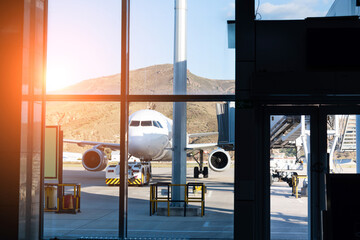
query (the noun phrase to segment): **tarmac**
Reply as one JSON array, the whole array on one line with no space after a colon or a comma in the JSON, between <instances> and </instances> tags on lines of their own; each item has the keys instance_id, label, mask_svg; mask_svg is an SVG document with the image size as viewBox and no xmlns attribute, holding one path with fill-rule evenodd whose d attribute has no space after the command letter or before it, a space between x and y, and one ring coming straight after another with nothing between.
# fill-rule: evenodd
<instances>
[{"instance_id":1,"label":"tarmac","mask_svg":"<svg viewBox=\"0 0 360 240\"><path fill-rule=\"evenodd\" d=\"M173 238L232 239L234 228L233 218L234 214L233 208L234 202L234 167L222 172L209 171L209 179L196 179L192 178L193 168L187 168L188 182L204 182L207 188L204 216L150 216L150 186L134 187L128 187L127 238L149 238L168 239ZM59 239L76 238L91 238L95 239L106 238L114 238L118 237L119 201L119 187L105 186L105 172L89 172L80 167L70 167L64 167L64 183L81 183L81 212L76 214L61 214L50 212L44 212L44 239L57 238ZM307 197L297 199L291 195L291 189L286 183L275 182L271 188L271 239L308 239ZM153 177L151 182L171 182L171 167L152 167Z\"/></svg>"}]
</instances>

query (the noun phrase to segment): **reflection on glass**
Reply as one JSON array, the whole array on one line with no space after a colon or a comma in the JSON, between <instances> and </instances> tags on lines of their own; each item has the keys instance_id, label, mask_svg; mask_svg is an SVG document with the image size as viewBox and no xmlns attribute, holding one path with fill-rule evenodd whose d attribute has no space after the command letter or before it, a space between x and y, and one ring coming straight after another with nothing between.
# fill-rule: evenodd
<instances>
[{"instance_id":1,"label":"reflection on glass","mask_svg":"<svg viewBox=\"0 0 360 240\"><path fill-rule=\"evenodd\" d=\"M357 6L356 5L355 1L347 0L332 0L333 3L330 9L327 14L327 16L349 16L360 15L360 8Z\"/></svg>"},{"instance_id":2,"label":"reflection on glass","mask_svg":"<svg viewBox=\"0 0 360 240\"><path fill-rule=\"evenodd\" d=\"M297 238L308 239L308 173L307 166L310 161L310 116L301 115L273 115L270 118L270 192L271 235L271 239L292 239L295 233Z\"/></svg>"},{"instance_id":3,"label":"reflection on glass","mask_svg":"<svg viewBox=\"0 0 360 240\"><path fill-rule=\"evenodd\" d=\"M117 166L119 162L119 152L115 145L119 143L120 131L120 103L110 103L60 102L47 102L46 127L51 130L45 132L45 156L44 203L45 207L44 218L44 238L75 238L88 237L93 238L118 237L119 201L119 188L106 185L107 172L107 166ZM59 126L63 133L64 142L62 140L60 132L56 130ZM63 163L54 160L58 157L63 160ZM63 151L60 150L63 143ZM108 144L99 144L99 142ZM62 214L55 213L62 212Z\"/></svg>"},{"instance_id":4,"label":"reflection on glass","mask_svg":"<svg viewBox=\"0 0 360 240\"><path fill-rule=\"evenodd\" d=\"M174 140L175 123L173 119L173 111L174 105L170 102L152 103L132 102L129 107L130 116L129 139L129 153L133 156L129 159L128 202L128 238L199 238L233 238L234 196L234 169L233 154L234 144L232 136L224 133L232 132L235 114L234 116L234 103L194 102L187 102L186 107L186 130L188 138L184 139L187 147L185 158L185 169L174 168L174 160L172 156L172 144ZM187 183L195 185L189 185L187 195L190 199L187 203L186 217L184 217L184 207L171 202L169 211L170 217L167 216L167 203L168 195L171 200L175 199L175 186L168 186L171 182L176 183L175 176L185 173ZM204 216L201 218L201 201L203 193L205 200ZM226 122L231 124L225 127L218 123L218 118L222 118L221 123ZM149 159L149 153L159 151L157 155ZM148 159L153 161L140 163L138 159ZM151 175L149 187L147 180L147 173ZM149 197L153 203L152 208L149 209ZM200 186L203 182L206 186L206 190ZM148 173L148 163L151 167ZM220 134L222 141L219 145ZM164 143L169 144L164 148ZM183 187L179 191L185 191ZM140 220L143 224L138 224ZM144 176L140 173L144 172Z\"/></svg>"},{"instance_id":5,"label":"reflection on glass","mask_svg":"<svg viewBox=\"0 0 360 240\"><path fill-rule=\"evenodd\" d=\"M335 0L321 1L307 1L289 0L279 1L271 0L267 1L255 0L255 9L256 19L261 20L283 20L300 19L304 19L308 17L322 17L326 16ZM341 2L345 3L347 1L337 0L337 2Z\"/></svg>"},{"instance_id":6,"label":"reflection on glass","mask_svg":"<svg viewBox=\"0 0 360 240\"><path fill-rule=\"evenodd\" d=\"M227 20L235 20L235 0L216 0L211 2L204 0L189 0L187 6L187 40L182 47L184 56L183 60L187 66L186 74L186 80L187 94L235 94L235 50L228 47L228 29ZM130 94L173 94L174 70L173 66L175 50L174 30L175 24L174 1L158 0L151 1L141 0L131 2L130 61Z\"/></svg>"},{"instance_id":7,"label":"reflection on glass","mask_svg":"<svg viewBox=\"0 0 360 240\"><path fill-rule=\"evenodd\" d=\"M120 74L121 42L121 1L113 0L104 1L98 0L50 0L48 4L49 8L48 13L47 59L47 78L46 85L48 94L120 94Z\"/></svg>"},{"instance_id":8,"label":"reflection on glass","mask_svg":"<svg viewBox=\"0 0 360 240\"><path fill-rule=\"evenodd\" d=\"M357 151L356 140L356 115L327 115L327 136L329 168L329 173L356 173L356 156Z\"/></svg>"}]
</instances>

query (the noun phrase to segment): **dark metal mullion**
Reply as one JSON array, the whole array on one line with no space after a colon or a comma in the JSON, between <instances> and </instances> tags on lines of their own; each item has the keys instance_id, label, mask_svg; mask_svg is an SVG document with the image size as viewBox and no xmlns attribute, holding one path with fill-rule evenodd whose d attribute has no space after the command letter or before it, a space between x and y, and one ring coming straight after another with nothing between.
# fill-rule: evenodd
<instances>
[{"instance_id":1,"label":"dark metal mullion","mask_svg":"<svg viewBox=\"0 0 360 240\"><path fill-rule=\"evenodd\" d=\"M188 95L129 95L128 98L129 102L202 102L221 101L235 101L235 95L192 95L186 94Z\"/></svg>"},{"instance_id":2,"label":"dark metal mullion","mask_svg":"<svg viewBox=\"0 0 360 240\"><path fill-rule=\"evenodd\" d=\"M129 27L130 13L129 9L130 5L130 0L122 0L121 39L121 96L111 96L112 99L121 101L120 118L120 185L119 208L119 238L124 240L127 236L127 161L128 163L127 154L127 140L126 138L128 129L128 100L129 70Z\"/></svg>"},{"instance_id":3,"label":"dark metal mullion","mask_svg":"<svg viewBox=\"0 0 360 240\"><path fill-rule=\"evenodd\" d=\"M264 159L265 160L263 165L264 169L263 168L264 177L263 181L264 185L263 188L264 194L264 198L262 203L261 203L263 206L263 210L262 214L264 214L263 218L264 220L263 222L265 233L263 236L269 237L271 234L271 208L270 177L270 142L270 122L271 112L267 111L264 115L263 126L264 130L263 134L264 134L263 142L264 141L263 153Z\"/></svg>"},{"instance_id":4,"label":"dark metal mullion","mask_svg":"<svg viewBox=\"0 0 360 240\"><path fill-rule=\"evenodd\" d=\"M323 177L324 171L322 162L325 162L327 158L327 122L326 115L321 115L318 110L311 115L310 122L310 163L308 163L308 177L310 186L309 193L309 197L308 202L310 203L308 207L309 232L309 239L319 240L321 239L321 216L322 196L325 194L320 191L324 190L321 186L323 181L320 179Z\"/></svg>"},{"instance_id":5,"label":"dark metal mullion","mask_svg":"<svg viewBox=\"0 0 360 240\"><path fill-rule=\"evenodd\" d=\"M45 101L46 93L46 81L44 76L42 87L42 93L40 97L41 101L42 108L41 117L41 154L40 159L41 157L40 164L40 198L39 221L39 238L43 240L44 230L44 201L41 200L44 199L44 170L45 148L45 135L46 113L46 99ZM43 32L44 30L43 39L44 48L43 55L43 69L45 70L47 67L47 40L48 18L48 0L44 0L44 25ZM34 95L35 98L37 101L36 96L38 95Z\"/></svg>"},{"instance_id":6,"label":"dark metal mullion","mask_svg":"<svg viewBox=\"0 0 360 240\"><path fill-rule=\"evenodd\" d=\"M46 96L46 101L68 101L66 102L73 101L87 101L92 102L90 101L103 102L108 102L106 101L115 102L119 102L123 100L123 98L119 95L83 95L79 94L75 95L70 94L68 95L55 95L49 94L47 95Z\"/></svg>"},{"instance_id":7,"label":"dark metal mullion","mask_svg":"<svg viewBox=\"0 0 360 240\"><path fill-rule=\"evenodd\" d=\"M324 98L318 98L315 96L310 98L305 96L281 96L283 97L273 96L266 98L261 98L253 97L253 103L266 103L267 106L284 104L288 105L295 104L300 104L309 106L309 104L318 105L320 103L323 105L327 104L335 107L341 105L354 106L353 102L360 102L360 96L346 97L339 98L334 96L333 97L329 96L324 100ZM204 101L235 101L235 95L193 95L189 94L187 95L128 95L127 100L130 102L179 102ZM119 95L100 95L92 94L94 95L78 94L68 94L64 95L46 94L46 101L110 101L114 102L121 101L123 98ZM41 95L35 95L34 99L39 101L42 99ZM241 99L238 95L239 103L241 103Z\"/></svg>"},{"instance_id":8,"label":"dark metal mullion","mask_svg":"<svg viewBox=\"0 0 360 240\"><path fill-rule=\"evenodd\" d=\"M126 101L131 102L193 102L226 101L235 101L235 95L127 95L126 97ZM123 95L46 95L46 100L49 101L104 101L119 102L125 100L123 96L127 94Z\"/></svg>"}]
</instances>

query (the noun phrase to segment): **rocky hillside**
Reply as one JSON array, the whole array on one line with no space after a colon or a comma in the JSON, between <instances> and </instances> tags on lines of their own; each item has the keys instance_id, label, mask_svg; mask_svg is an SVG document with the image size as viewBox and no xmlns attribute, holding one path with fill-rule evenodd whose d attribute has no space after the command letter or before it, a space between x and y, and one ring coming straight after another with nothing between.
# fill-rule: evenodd
<instances>
[{"instance_id":1,"label":"rocky hillside","mask_svg":"<svg viewBox=\"0 0 360 240\"><path fill-rule=\"evenodd\" d=\"M129 90L130 94L173 94L173 64L164 64L162 65L156 65L131 71L130 73ZM120 94L120 74L116 74L114 75L106 76L94 79L85 80L81 82L57 91L51 92L55 94ZM234 80L214 80L201 77L194 75L188 69L187 76L187 90L188 94L234 94L235 90L235 85Z\"/></svg>"},{"instance_id":2,"label":"rocky hillside","mask_svg":"<svg viewBox=\"0 0 360 240\"><path fill-rule=\"evenodd\" d=\"M46 111L46 125L56 125L60 124L64 132L64 138L69 139L96 141L119 143L120 135L120 104L115 102L48 102ZM171 94L172 90L173 72L172 65L168 64L164 65L158 65L136 70L131 72L130 91L133 94ZM215 103L211 102L196 102L187 104L187 131L190 133L208 132L217 131L217 123L216 118ZM110 76L87 80L81 82L53 93L58 94L118 94L120 87L120 74ZM226 80L212 80L199 77L188 72L188 92L196 94L232 94L235 86L234 81ZM172 113L173 103L150 103L139 102L130 104L129 109L130 114L140 109L151 108L160 112L172 119ZM82 152L86 149L70 144L65 144L64 150L72 152ZM208 141L214 142L217 138L211 138L207 139L194 139L195 143L201 140L201 142Z\"/></svg>"}]
</instances>

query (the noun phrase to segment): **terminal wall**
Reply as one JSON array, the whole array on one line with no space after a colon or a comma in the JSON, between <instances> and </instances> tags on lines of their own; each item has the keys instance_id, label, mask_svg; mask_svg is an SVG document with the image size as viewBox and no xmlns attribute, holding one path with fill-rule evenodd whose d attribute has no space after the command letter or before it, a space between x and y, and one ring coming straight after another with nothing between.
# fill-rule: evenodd
<instances>
[{"instance_id":1,"label":"terminal wall","mask_svg":"<svg viewBox=\"0 0 360 240\"><path fill-rule=\"evenodd\" d=\"M353 93L357 95L357 89L353 86L357 84L360 74L357 69L360 69L360 62L358 58L360 51L357 46L360 39L360 23L358 19L349 17L335 19L333 18L309 18L305 20L295 21L256 21L256 56L255 70L252 75L251 83L253 96L261 96L275 94L313 94L317 95Z\"/></svg>"},{"instance_id":2,"label":"terminal wall","mask_svg":"<svg viewBox=\"0 0 360 240\"><path fill-rule=\"evenodd\" d=\"M322 18L308 18L304 20L280 21L256 21L254 14L254 1L250 0L236 1L236 130L235 143L236 149L234 238L255 239L270 239L270 215L269 154L270 150L269 141L270 111L283 115L280 108L286 106L290 107L293 114L312 114L312 138L311 143L313 166L319 161L322 165L326 160L326 141L321 136L326 136L326 118L320 118L314 109L322 104L358 104L360 71L360 63L356 56L360 56L360 51L356 43L360 42L360 22L358 17ZM323 208L324 190L324 183L321 179L323 172L316 172L312 166L311 171L311 211L309 212L310 234L311 239L320 239L321 229L320 212ZM311 109L301 110L297 106L314 107Z\"/></svg>"},{"instance_id":3,"label":"terminal wall","mask_svg":"<svg viewBox=\"0 0 360 240\"><path fill-rule=\"evenodd\" d=\"M0 162L1 166L0 183L0 190L1 194L0 203L0 209L1 213L0 218L1 223L0 228L1 235L9 239L16 239L18 230L19 201L20 157L21 123L21 103L22 63L23 17L24 13L23 8L23 1L0 1L0 57L1 61L0 68L0 108L1 112L0 125Z\"/></svg>"},{"instance_id":4,"label":"terminal wall","mask_svg":"<svg viewBox=\"0 0 360 240\"><path fill-rule=\"evenodd\" d=\"M0 182L0 191L1 195L0 202L0 234L2 239L38 239L39 235L40 195L40 175L42 102L44 74L43 70L44 48L44 10L45 6L43 0L12 0L0 2L0 110L1 114L0 123L0 163L1 167Z\"/></svg>"}]
</instances>

